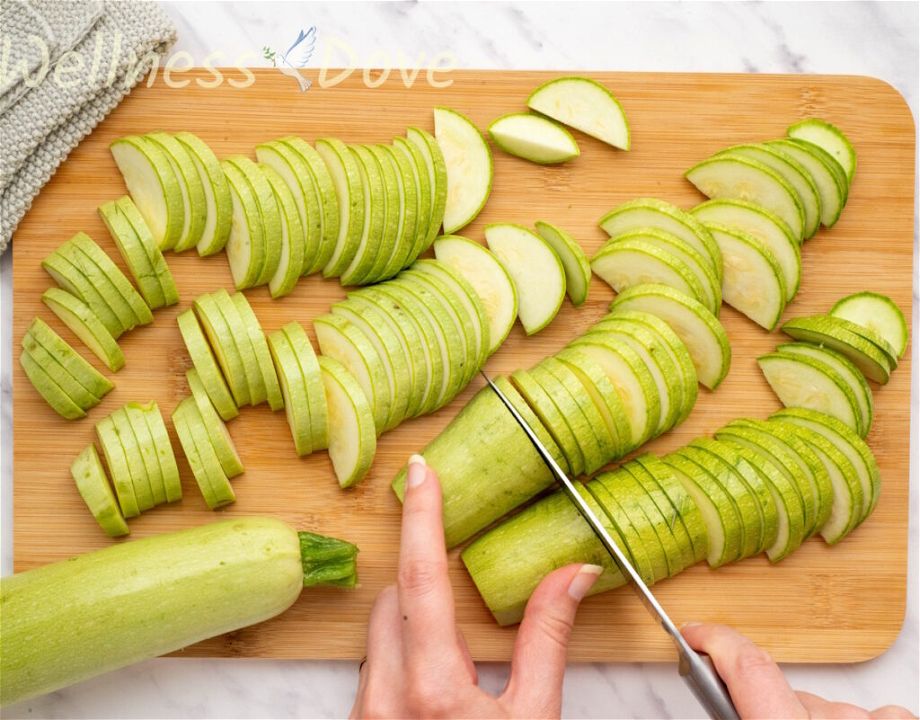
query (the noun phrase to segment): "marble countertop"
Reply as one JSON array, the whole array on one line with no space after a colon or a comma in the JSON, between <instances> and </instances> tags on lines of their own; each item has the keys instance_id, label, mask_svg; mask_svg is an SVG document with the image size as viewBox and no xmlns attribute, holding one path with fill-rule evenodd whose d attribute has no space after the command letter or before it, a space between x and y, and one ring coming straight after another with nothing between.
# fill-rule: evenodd
<instances>
[{"instance_id":1,"label":"marble countertop","mask_svg":"<svg viewBox=\"0 0 920 720\"><path fill-rule=\"evenodd\" d=\"M916 3L835 2L787 3L401 3L272 3L187 2L164 4L180 32L174 51L187 51L197 65L216 50L224 54L212 64L264 66L263 47L285 49L299 28L317 27L317 53L335 39L355 52L357 65L380 66L384 56L429 59L441 52L451 52L458 67L523 69L684 71L861 74L884 78L905 96L916 117L918 110L918 7ZM348 714L357 682L356 662L157 659L4 710L3 717L57 718L276 717L340 717ZM918 713L918 504L917 471L918 367L915 343L913 361L910 552L908 607L903 630L891 650L875 660L855 665L785 666L788 678L796 688L871 708L896 702ZM703 717L672 665L626 664L583 664L570 666L566 677L563 715L567 717ZM2 423L2 574L11 572L12 414L11 389L11 253L0 260L0 311L2 315ZM479 668L483 686L497 691L506 682L507 666L483 663ZM915 235L914 338L918 327L918 267ZM326 64L336 67L348 61L341 55Z\"/></svg>"}]
</instances>

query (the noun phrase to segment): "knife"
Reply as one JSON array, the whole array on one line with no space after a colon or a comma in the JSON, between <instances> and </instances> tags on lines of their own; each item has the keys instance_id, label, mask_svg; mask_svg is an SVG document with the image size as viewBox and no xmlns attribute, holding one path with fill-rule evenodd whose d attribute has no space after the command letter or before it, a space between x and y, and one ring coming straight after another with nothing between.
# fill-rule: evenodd
<instances>
[{"instance_id":1,"label":"knife","mask_svg":"<svg viewBox=\"0 0 920 720\"><path fill-rule=\"evenodd\" d=\"M559 466L527 422L504 394L482 370L481 372L487 383L510 412L527 436L560 485L562 490L574 504L610 555L618 568L657 622L673 640L678 654L678 671L694 695L713 720L741 720L724 683L715 670L710 657L691 648L673 622L617 544L577 490L574 483Z\"/></svg>"}]
</instances>

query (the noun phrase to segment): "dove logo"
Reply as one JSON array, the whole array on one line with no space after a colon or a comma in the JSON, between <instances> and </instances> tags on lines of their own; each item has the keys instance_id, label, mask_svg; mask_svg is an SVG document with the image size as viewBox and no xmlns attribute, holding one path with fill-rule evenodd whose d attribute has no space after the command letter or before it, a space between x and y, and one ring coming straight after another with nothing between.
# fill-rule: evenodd
<instances>
[{"instance_id":1,"label":"dove logo","mask_svg":"<svg viewBox=\"0 0 920 720\"><path fill-rule=\"evenodd\" d=\"M263 48L263 57L268 60L284 74L294 78L297 82L301 92L306 92L312 86L312 81L300 72L310 62L315 50L317 30L315 26L311 26L307 31L300 30L296 39L283 53L279 53L267 46Z\"/></svg>"}]
</instances>

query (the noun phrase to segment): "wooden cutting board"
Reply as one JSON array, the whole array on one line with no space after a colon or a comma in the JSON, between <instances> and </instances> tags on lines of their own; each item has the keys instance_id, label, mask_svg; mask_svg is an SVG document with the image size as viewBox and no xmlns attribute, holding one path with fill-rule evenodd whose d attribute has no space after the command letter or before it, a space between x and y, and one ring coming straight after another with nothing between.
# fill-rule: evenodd
<instances>
[{"instance_id":1,"label":"wooden cutting board","mask_svg":"<svg viewBox=\"0 0 920 720\"><path fill-rule=\"evenodd\" d=\"M790 123L806 116L821 116L846 129L860 161L847 206L837 226L814 237L804 245L802 289L785 317L825 311L841 295L868 288L891 295L910 319L914 209L914 128L910 111L894 88L863 77L593 73L620 97L633 129L633 150L623 153L577 133L582 155L565 166L546 168L496 152L494 190L485 210L462 234L480 241L486 222L548 220L570 230L591 254L605 238L596 221L607 209L638 196L656 196L689 208L703 199L681 175L686 168L726 145L780 137ZM339 86L300 93L294 80L268 69L247 89L155 86L139 88L74 151L41 194L17 231L14 246L14 349L36 313L76 343L39 300L50 281L39 261L78 230L86 231L121 262L94 209L125 192L107 145L120 135L157 130L196 132L221 156L252 152L255 143L294 132L309 140L331 134L350 142L386 142L410 125L432 128L431 108L440 104L463 111L482 129L498 115L522 109L529 90L557 73L464 71L451 74L452 86L437 90L420 79L408 90L397 75L373 90L354 77ZM714 571L702 564L654 588L674 619L731 623L784 661L835 662L864 660L884 652L900 630L905 607L908 521L910 350L887 386L875 387L876 417L869 440L881 467L883 490L875 515L836 548L814 539L774 568L763 556ZM239 501L224 511L208 512L183 459L179 458L185 498L131 521L132 539L241 515L271 514L300 527L350 539L360 546L358 591L310 590L280 618L187 648L184 655L295 658L361 658L367 618L374 596L395 578L400 507L388 485L404 461L438 433L482 384L476 381L449 406L432 416L408 422L381 438L373 470L357 489L339 491L325 453L297 459L283 413L248 407L229 425L247 469L234 483ZM84 506L67 471L72 458L93 438L93 423L128 400L157 400L166 415L188 391L183 374L190 365L174 320L199 293L232 285L224 255L203 259L191 254L166 256L181 293L180 305L155 312L155 323L123 337L127 366L114 377L117 387L84 421L63 422L40 400L14 361L14 559L17 572L110 544ZM785 337L767 333L726 306L721 313L735 354L729 376L715 394L703 390L689 421L646 448L665 453L740 416L763 417L779 407L754 362ZM587 600L580 611L569 657L584 661L672 660L674 650L627 588ZM576 310L567 301L551 327L528 339L518 327L486 367L494 375L530 365L565 344L604 314L613 291L595 279L587 304ZM454 551L450 563L459 623L477 660L508 659L515 631L494 625ZM292 296L273 302L264 287L246 293L267 332L295 318L307 326L345 294L337 282L305 278ZM210 79L205 72L182 77Z\"/></svg>"}]
</instances>

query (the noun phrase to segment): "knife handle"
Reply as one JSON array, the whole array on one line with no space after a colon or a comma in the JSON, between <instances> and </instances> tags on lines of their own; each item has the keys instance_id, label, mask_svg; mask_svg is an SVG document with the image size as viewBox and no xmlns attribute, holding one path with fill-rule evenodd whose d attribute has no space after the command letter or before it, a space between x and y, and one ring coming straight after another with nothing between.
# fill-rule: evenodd
<instances>
[{"instance_id":1,"label":"knife handle","mask_svg":"<svg viewBox=\"0 0 920 720\"><path fill-rule=\"evenodd\" d=\"M679 673L684 679L694 695L713 720L740 720L739 716L726 686L717 672L709 655L696 652L688 647L681 649L679 661Z\"/></svg>"}]
</instances>

